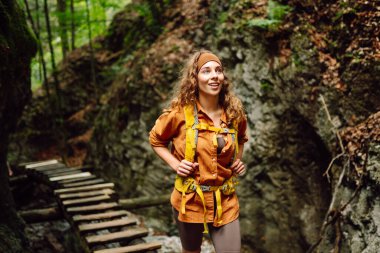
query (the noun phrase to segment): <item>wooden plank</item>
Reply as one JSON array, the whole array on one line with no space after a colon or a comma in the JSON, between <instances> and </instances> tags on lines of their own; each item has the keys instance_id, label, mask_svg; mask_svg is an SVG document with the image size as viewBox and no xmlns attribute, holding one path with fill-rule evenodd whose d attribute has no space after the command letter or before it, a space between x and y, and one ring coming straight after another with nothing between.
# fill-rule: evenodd
<instances>
[{"instance_id":1,"label":"wooden plank","mask_svg":"<svg viewBox=\"0 0 380 253\"><path fill-rule=\"evenodd\" d=\"M81 166L69 167L66 166L62 167L56 167L44 169L38 170L38 171L43 173L46 174L52 174L67 171L76 171L74 170L88 171L93 166L86 165L85 166Z\"/></svg>"},{"instance_id":2,"label":"wooden plank","mask_svg":"<svg viewBox=\"0 0 380 253\"><path fill-rule=\"evenodd\" d=\"M61 163L54 166L55 167L51 166L38 168L34 169L38 172L43 173L51 173L55 171L58 171L67 169L70 168L66 166L66 164Z\"/></svg>"},{"instance_id":3,"label":"wooden plank","mask_svg":"<svg viewBox=\"0 0 380 253\"><path fill-rule=\"evenodd\" d=\"M30 169L28 170L34 170L38 172L39 172L55 169L66 168L67 166L65 164L61 163L56 163L58 164L47 165L40 167L38 167Z\"/></svg>"},{"instance_id":4,"label":"wooden plank","mask_svg":"<svg viewBox=\"0 0 380 253\"><path fill-rule=\"evenodd\" d=\"M86 177L77 178L62 180L58 183L62 184L71 183L83 181L91 179L95 179L96 177L96 175L90 175Z\"/></svg>"},{"instance_id":5,"label":"wooden plank","mask_svg":"<svg viewBox=\"0 0 380 253\"><path fill-rule=\"evenodd\" d=\"M84 215L74 215L72 218L74 222L89 221L94 220L109 219L118 217L125 216L129 214L127 211L123 210L118 210L116 211L111 211L94 214Z\"/></svg>"},{"instance_id":6,"label":"wooden plank","mask_svg":"<svg viewBox=\"0 0 380 253\"><path fill-rule=\"evenodd\" d=\"M62 184L63 187L66 188L75 187L91 185L102 183L104 183L104 179L100 178L95 179L86 181L79 182L66 184Z\"/></svg>"},{"instance_id":7,"label":"wooden plank","mask_svg":"<svg viewBox=\"0 0 380 253\"><path fill-rule=\"evenodd\" d=\"M58 195L60 199L77 198L91 197L93 196L104 195L104 194L108 195L112 195L116 192L114 190L110 189L101 189L101 190L85 192L71 193Z\"/></svg>"},{"instance_id":8,"label":"wooden plank","mask_svg":"<svg viewBox=\"0 0 380 253\"><path fill-rule=\"evenodd\" d=\"M50 178L64 176L78 174L84 172L80 170L68 170L70 171L59 172L48 175L46 175Z\"/></svg>"},{"instance_id":9,"label":"wooden plank","mask_svg":"<svg viewBox=\"0 0 380 253\"><path fill-rule=\"evenodd\" d=\"M51 170L43 171L42 173L48 176L54 175L57 174L61 174L74 171L81 171L80 169L76 169L67 167L63 168L60 168Z\"/></svg>"},{"instance_id":10,"label":"wooden plank","mask_svg":"<svg viewBox=\"0 0 380 253\"><path fill-rule=\"evenodd\" d=\"M112 202L110 203L100 203L95 205L81 206L69 207L66 209L67 213L78 213L89 212L105 210L120 206L116 202Z\"/></svg>"},{"instance_id":11,"label":"wooden plank","mask_svg":"<svg viewBox=\"0 0 380 253\"><path fill-rule=\"evenodd\" d=\"M89 197L87 198L71 199L63 201L62 204L65 206L86 204L95 202L99 202L105 200L109 200L112 198L108 195L99 195L101 196Z\"/></svg>"},{"instance_id":12,"label":"wooden plank","mask_svg":"<svg viewBox=\"0 0 380 253\"><path fill-rule=\"evenodd\" d=\"M81 172L83 173L72 174L63 176L53 177L49 178L50 181L58 181L67 179L78 178L85 177L91 175L91 173L89 172Z\"/></svg>"},{"instance_id":13,"label":"wooden plank","mask_svg":"<svg viewBox=\"0 0 380 253\"><path fill-rule=\"evenodd\" d=\"M133 218L124 218L110 221L108 221L96 223L83 224L78 226L79 231L82 232L97 230L104 229L119 227L121 227L129 225L133 225L137 224L137 220Z\"/></svg>"},{"instance_id":14,"label":"wooden plank","mask_svg":"<svg viewBox=\"0 0 380 253\"><path fill-rule=\"evenodd\" d=\"M86 237L86 239L87 243L91 245L96 244L107 243L125 240L131 240L136 238L143 237L148 235L148 230L144 228L134 228L136 229L131 229L123 231L111 233L107 234L90 236Z\"/></svg>"},{"instance_id":15,"label":"wooden plank","mask_svg":"<svg viewBox=\"0 0 380 253\"><path fill-rule=\"evenodd\" d=\"M26 169L30 169L46 165L49 165L59 163L59 161L55 159L51 159L53 160L39 161L23 163L19 164L19 166L25 166Z\"/></svg>"},{"instance_id":16,"label":"wooden plank","mask_svg":"<svg viewBox=\"0 0 380 253\"><path fill-rule=\"evenodd\" d=\"M114 187L114 183L102 183L104 184L99 184L88 186L77 187L69 188L58 189L53 192L57 194L63 193L66 193L84 191L88 191L102 189L108 188L112 188ZM67 177L69 177L68 175Z\"/></svg>"},{"instance_id":17,"label":"wooden plank","mask_svg":"<svg viewBox=\"0 0 380 253\"><path fill-rule=\"evenodd\" d=\"M22 217L24 221L28 223L43 222L54 220L62 219L63 217L61 210L57 207L52 207L48 208L40 209L28 210L18 211L18 214Z\"/></svg>"},{"instance_id":18,"label":"wooden plank","mask_svg":"<svg viewBox=\"0 0 380 253\"><path fill-rule=\"evenodd\" d=\"M97 250L92 253L126 253L143 252L151 250L155 250L161 248L162 244L158 242L148 242L150 243L145 243L134 245L122 247L106 249L98 250Z\"/></svg>"}]
</instances>

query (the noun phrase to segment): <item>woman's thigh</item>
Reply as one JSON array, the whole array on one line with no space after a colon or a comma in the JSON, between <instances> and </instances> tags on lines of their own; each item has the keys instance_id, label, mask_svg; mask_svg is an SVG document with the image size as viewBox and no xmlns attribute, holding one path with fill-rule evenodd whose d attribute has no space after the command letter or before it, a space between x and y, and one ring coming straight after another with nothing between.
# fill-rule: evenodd
<instances>
[{"instance_id":1,"label":"woman's thigh","mask_svg":"<svg viewBox=\"0 0 380 253\"><path fill-rule=\"evenodd\" d=\"M173 208L173 216L176 222L178 229L181 242L183 249L187 250L188 251L196 251L201 249L203 234L204 227L202 223L190 223L182 222L178 220L178 211Z\"/></svg>"},{"instance_id":2,"label":"woman's thigh","mask_svg":"<svg viewBox=\"0 0 380 253\"><path fill-rule=\"evenodd\" d=\"M241 247L241 243L240 226L239 219L220 227L209 226L210 234L212 240L217 253L240 253Z\"/></svg>"}]
</instances>

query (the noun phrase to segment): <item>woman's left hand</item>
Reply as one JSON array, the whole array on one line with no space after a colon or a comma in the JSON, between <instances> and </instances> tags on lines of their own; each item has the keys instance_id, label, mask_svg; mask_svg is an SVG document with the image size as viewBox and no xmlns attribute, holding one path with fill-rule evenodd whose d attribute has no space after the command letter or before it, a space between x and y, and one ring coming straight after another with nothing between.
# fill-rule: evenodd
<instances>
[{"instance_id":1,"label":"woman's left hand","mask_svg":"<svg viewBox=\"0 0 380 253\"><path fill-rule=\"evenodd\" d=\"M240 176L242 176L246 173L246 169L244 164L240 159L236 159L234 163L232 164L231 168L234 173Z\"/></svg>"}]
</instances>

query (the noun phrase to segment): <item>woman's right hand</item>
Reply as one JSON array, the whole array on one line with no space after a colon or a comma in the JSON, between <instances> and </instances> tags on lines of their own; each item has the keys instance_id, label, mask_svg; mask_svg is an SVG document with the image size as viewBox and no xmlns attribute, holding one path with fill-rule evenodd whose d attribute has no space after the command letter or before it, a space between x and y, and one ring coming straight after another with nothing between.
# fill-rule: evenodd
<instances>
[{"instance_id":1,"label":"woman's right hand","mask_svg":"<svg viewBox=\"0 0 380 253\"><path fill-rule=\"evenodd\" d=\"M193 163L186 160L182 160L177 166L175 170L179 176L186 177L192 174L199 165L197 162L195 162Z\"/></svg>"}]
</instances>

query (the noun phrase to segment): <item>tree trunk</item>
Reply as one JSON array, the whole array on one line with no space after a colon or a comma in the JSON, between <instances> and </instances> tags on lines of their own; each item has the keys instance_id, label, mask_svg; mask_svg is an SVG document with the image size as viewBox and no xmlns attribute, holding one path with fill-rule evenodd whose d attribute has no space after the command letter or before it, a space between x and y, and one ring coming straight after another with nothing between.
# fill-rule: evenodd
<instances>
[{"instance_id":1,"label":"tree trunk","mask_svg":"<svg viewBox=\"0 0 380 253\"><path fill-rule=\"evenodd\" d=\"M66 58L67 53L69 50L69 45L67 32L66 15L66 0L57 0L58 21L59 25L59 30L61 41L62 50L63 58Z\"/></svg>"},{"instance_id":2,"label":"tree trunk","mask_svg":"<svg viewBox=\"0 0 380 253\"><path fill-rule=\"evenodd\" d=\"M48 207L50 208L20 211L19 214L27 223L32 223L48 221L60 219L64 219L61 210L57 207Z\"/></svg>"},{"instance_id":3,"label":"tree trunk","mask_svg":"<svg viewBox=\"0 0 380 253\"><path fill-rule=\"evenodd\" d=\"M91 57L91 76L92 84L94 87L94 89L96 96L97 99L99 94L98 92L98 89L96 81L95 64L95 60L93 47L92 42L92 37L91 24L90 17L89 0L86 0L86 9L87 17L88 33L89 45Z\"/></svg>"},{"instance_id":4,"label":"tree trunk","mask_svg":"<svg viewBox=\"0 0 380 253\"><path fill-rule=\"evenodd\" d=\"M56 104L55 108L56 112L60 112L61 106L61 100L59 84L57 74L56 67L54 50L52 44L52 37L51 30L49 13L47 0L44 0L44 9L45 19L48 36L48 42L51 55L52 74L53 74L54 85L56 94L55 99L56 97Z\"/></svg>"},{"instance_id":5,"label":"tree trunk","mask_svg":"<svg viewBox=\"0 0 380 253\"><path fill-rule=\"evenodd\" d=\"M8 138L12 130L15 129L16 124L21 115L23 108L31 96L30 83L30 63L37 50L36 43L29 31L26 24L25 16L16 1L0 0L0 22L2 29L0 29L0 211L0 252L5 252L9 253L18 252L29 252L26 238L24 232L24 221L20 219L15 210L13 198L10 191L8 180L8 168L7 164Z\"/></svg>"},{"instance_id":6,"label":"tree trunk","mask_svg":"<svg viewBox=\"0 0 380 253\"><path fill-rule=\"evenodd\" d=\"M166 204L166 205L170 203L170 194L165 194L163 195L147 197L141 197L129 199L120 199L119 202L122 207L126 209L135 209L159 205Z\"/></svg>"},{"instance_id":7,"label":"tree trunk","mask_svg":"<svg viewBox=\"0 0 380 253\"><path fill-rule=\"evenodd\" d=\"M71 50L74 50L75 48L75 15L74 0L70 0L70 8L71 24Z\"/></svg>"},{"instance_id":8,"label":"tree trunk","mask_svg":"<svg viewBox=\"0 0 380 253\"><path fill-rule=\"evenodd\" d=\"M36 26L34 23L27 0L24 0L29 20L32 27L32 29L36 36L39 42L38 45L38 49L40 64L42 65L43 81L45 90L49 104L51 104L50 93L47 81L46 63L43 56L43 49L41 45L40 35L39 10L38 0L35 1L36 5L37 21Z\"/></svg>"}]
</instances>

